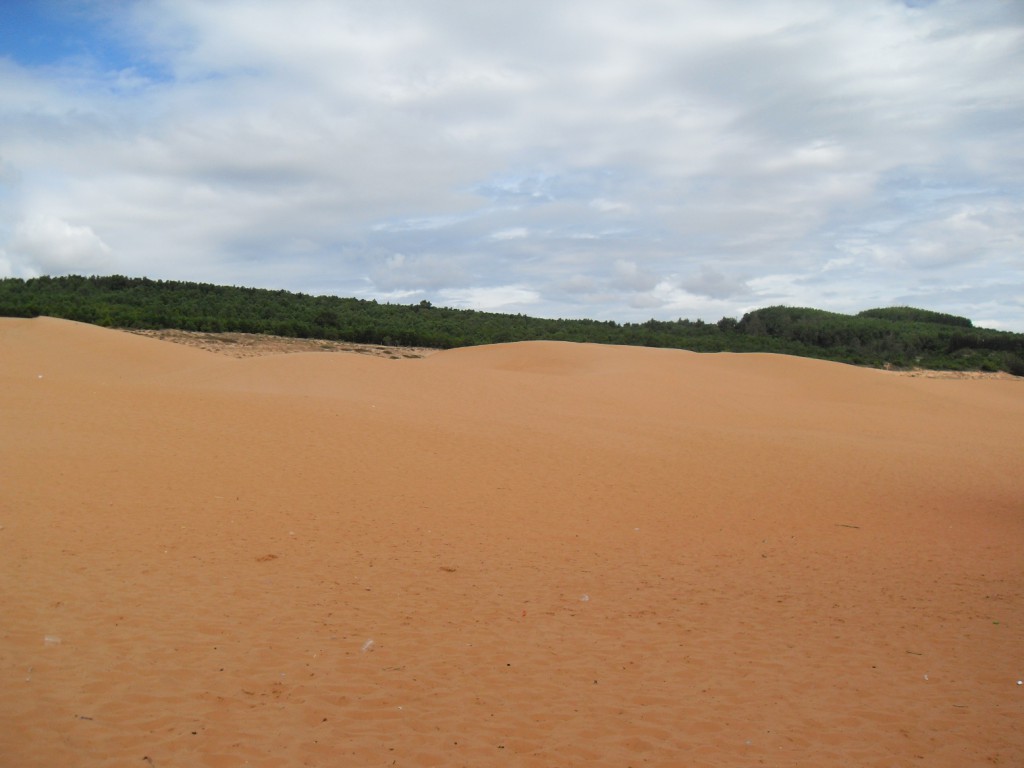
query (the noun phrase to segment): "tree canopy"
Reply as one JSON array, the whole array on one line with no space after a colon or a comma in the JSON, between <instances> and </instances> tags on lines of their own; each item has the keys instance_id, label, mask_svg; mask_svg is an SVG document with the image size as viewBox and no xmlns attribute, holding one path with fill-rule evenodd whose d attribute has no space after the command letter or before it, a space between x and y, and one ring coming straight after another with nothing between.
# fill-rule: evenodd
<instances>
[{"instance_id":1,"label":"tree canopy","mask_svg":"<svg viewBox=\"0 0 1024 768\"><path fill-rule=\"evenodd\" d=\"M871 309L852 316L815 309L772 306L748 313L738 320L726 317L713 324L685 319L628 323L582 319L550 319L434 306L428 301L408 305L272 290L120 276L73 276L0 279L0 316L30 317L44 315L126 329L174 329L211 332L244 332L400 346L444 348L528 340L555 340L677 348L707 352L775 352L863 365L963 370L1005 371L1024 376L1024 334L976 328L968 318L909 307Z\"/></svg>"}]
</instances>

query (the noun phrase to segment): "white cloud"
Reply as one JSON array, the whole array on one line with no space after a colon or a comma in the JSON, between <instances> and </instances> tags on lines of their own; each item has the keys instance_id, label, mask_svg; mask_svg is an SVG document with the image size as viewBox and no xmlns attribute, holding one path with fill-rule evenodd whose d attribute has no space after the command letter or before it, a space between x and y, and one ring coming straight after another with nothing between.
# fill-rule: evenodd
<instances>
[{"instance_id":1,"label":"white cloud","mask_svg":"<svg viewBox=\"0 0 1024 768\"><path fill-rule=\"evenodd\" d=\"M604 213L626 213L630 211L630 206L624 202L613 201L602 198L597 198L590 201L590 206Z\"/></svg>"},{"instance_id":2,"label":"white cloud","mask_svg":"<svg viewBox=\"0 0 1024 768\"><path fill-rule=\"evenodd\" d=\"M465 286L467 282L463 260L457 257L429 254L407 255L403 253L395 253L378 260L370 269L369 275L374 287L381 292L440 290L456 285Z\"/></svg>"},{"instance_id":3,"label":"white cloud","mask_svg":"<svg viewBox=\"0 0 1024 768\"><path fill-rule=\"evenodd\" d=\"M514 311L537 304L541 295L536 291L522 286L508 285L506 286L495 286L448 290L441 291L438 295L441 302L446 305L458 308L470 308L487 311Z\"/></svg>"},{"instance_id":4,"label":"white cloud","mask_svg":"<svg viewBox=\"0 0 1024 768\"><path fill-rule=\"evenodd\" d=\"M340 3L312 0L292 4L147 0L109 6L80 2L135 59L116 66L67 60L28 66L0 55L0 241L8 273L117 270L130 274L376 296L450 295L455 303L505 301L511 286L526 293L501 306L528 307L543 314L642 319L649 313L737 313L760 302L857 309L906 297L926 280L937 289L917 296L943 311L981 310L991 322L1022 329L1019 281L1024 201L1024 97L1016 74L1024 63L1024 19L1013 2L952 0L914 7L895 1L663 0L638 5L620 0L525 1L506 5L453 2ZM964 298L964 280L987 290L986 304ZM36 217L51 222L31 235L17 228Z\"/></svg>"},{"instance_id":5,"label":"white cloud","mask_svg":"<svg viewBox=\"0 0 1024 768\"><path fill-rule=\"evenodd\" d=\"M634 260L620 259L615 262L612 282L614 286L622 290L640 292L651 291L659 282L659 277L639 267Z\"/></svg>"},{"instance_id":6,"label":"white cloud","mask_svg":"<svg viewBox=\"0 0 1024 768\"><path fill-rule=\"evenodd\" d=\"M489 236L493 240L514 240L523 239L529 236L529 230L524 227L512 227L514 228L504 229L493 233Z\"/></svg>"},{"instance_id":7,"label":"white cloud","mask_svg":"<svg viewBox=\"0 0 1024 768\"><path fill-rule=\"evenodd\" d=\"M691 294L717 299L727 299L745 295L749 293L749 287L744 281L728 276L709 266L703 264L699 272L680 281L680 285Z\"/></svg>"},{"instance_id":8,"label":"white cloud","mask_svg":"<svg viewBox=\"0 0 1024 768\"><path fill-rule=\"evenodd\" d=\"M85 225L75 225L53 217L36 215L18 223L8 244L9 251L21 264L21 271L38 274L59 274L72 271L91 273L111 267L111 250L90 227Z\"/></svg>"}]
</instances>

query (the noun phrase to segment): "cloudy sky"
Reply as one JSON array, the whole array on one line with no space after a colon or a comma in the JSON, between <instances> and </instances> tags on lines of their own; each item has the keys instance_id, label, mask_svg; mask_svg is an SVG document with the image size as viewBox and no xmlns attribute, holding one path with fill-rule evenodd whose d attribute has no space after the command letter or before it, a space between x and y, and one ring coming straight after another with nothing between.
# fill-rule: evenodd
<instances>
[{"instance_id":1,"label":"cloudy sky","mask_svg":"<svg viewBox=\"0 0 1024 768\"><path fill-rule=\"evenodd\" d=\"M779 303L853 313L869 307L906 304L970 316L979 325L1024 332L1024 2L1015 0L282 0L5 0L0 26L0 276L113 273L473 308L547 316L631 320L738 317L750 309Z\"/></svg>"}]
</instances>

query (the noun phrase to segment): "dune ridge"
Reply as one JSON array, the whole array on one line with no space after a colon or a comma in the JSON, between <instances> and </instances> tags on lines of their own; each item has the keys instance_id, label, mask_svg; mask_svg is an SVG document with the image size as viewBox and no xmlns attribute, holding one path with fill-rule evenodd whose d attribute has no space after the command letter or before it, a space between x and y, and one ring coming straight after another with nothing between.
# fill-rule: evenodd
<instances>
[{"instance_id":1,"label":"dune ridge","mask_svg":"<svg viewBox=\"0 0 1024 768\"><path fill-rule=\"evenodd\" d=\"M1024 407L1020 381L911 379L811 359L537 342L462 349L402 360L308 353L238 359L69 321L0 319L0 459L4 468L0 515L0 668L6 693L0 706L0 764L108 766L476 765L1024 765L1024 659L1024 455L1019 446Z\"/></svg>"}]
</instances>

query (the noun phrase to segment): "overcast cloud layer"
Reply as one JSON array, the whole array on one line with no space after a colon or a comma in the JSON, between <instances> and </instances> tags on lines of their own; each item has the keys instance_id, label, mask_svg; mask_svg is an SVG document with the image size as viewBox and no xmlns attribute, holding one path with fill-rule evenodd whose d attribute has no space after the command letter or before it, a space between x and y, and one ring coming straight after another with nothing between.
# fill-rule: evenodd
<instances>
[{"instance_id":1,"label":"overcast cloud layer","mask_svg":"<svg viewBox=\"0 0 1024 768\"><path fill-rule=\"evenodd\" d=\"M780 303L850 312L905 303L970 316L978 325L1024 331L1024 4L1013 0L757 0L521 0L517 3L457 0L43 2L9 16L0 37L0 276L111 273L272 288L553 316L626 320L736 317L753 308Z\"/></svg>"}]
</instances>

